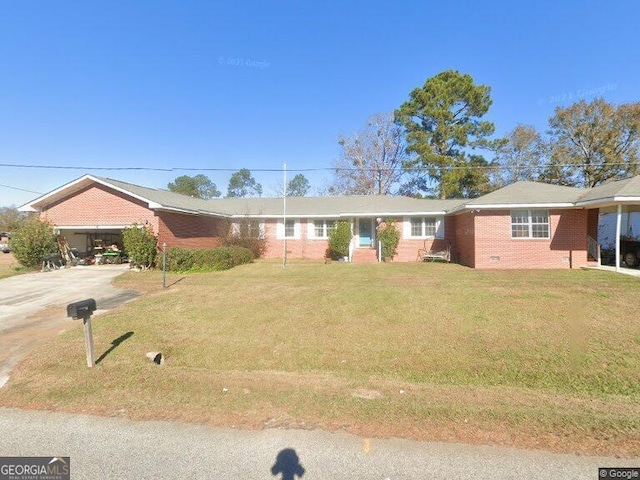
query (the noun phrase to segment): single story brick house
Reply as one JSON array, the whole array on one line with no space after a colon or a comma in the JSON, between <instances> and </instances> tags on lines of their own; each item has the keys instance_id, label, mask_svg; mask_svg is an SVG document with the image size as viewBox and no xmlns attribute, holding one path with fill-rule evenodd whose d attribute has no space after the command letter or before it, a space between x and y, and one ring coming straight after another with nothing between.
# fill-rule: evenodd
<instances>
[{"instance_id":1,"label":"single story brick house","mask_svg":"<svg viewBox=\"0 0 640 480\"><path fill-rule=\"evenodd\" d=\"M323 259L328 245L328 233L337 220L345 220L351 223L353 231L351 258L354 263L376 261L376 218L395 221L401 236L395 261L416 261L418 249L450 249L452 260L472 268L491 269L535 268L575 268L599 262L598 225L600 212L617 211L617 245L619 249L621 213L640 205L640 176L609 183L592 189L583 189L532 182L517 182L476 199L433 200L396 196L287 197L286 206L282 198L227 198L204 200L92 175L85 175L20 207L22 211L39 212L40 216L54 224L70 245L82 251L90 250L97 239L107 244L118 242L123 229L133 224L149 226L157 236L160 244L189 248L214 247L231 231L245 227L245 233L266 239L266 258L282 257L285 247L288 258Z\"/></svg>"}]
</instances>

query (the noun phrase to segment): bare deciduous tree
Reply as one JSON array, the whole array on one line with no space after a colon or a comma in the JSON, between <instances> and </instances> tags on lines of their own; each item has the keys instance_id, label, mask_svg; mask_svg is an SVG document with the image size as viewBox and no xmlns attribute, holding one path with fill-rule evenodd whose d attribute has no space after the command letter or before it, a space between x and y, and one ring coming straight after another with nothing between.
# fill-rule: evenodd
<instances>
[{"instance_id":1,"label":"bare deciduous tree","mask_svg":"<svg viewBox=\"0 0 640 480\"><path fill-rule=\"evenodd\" d=\"M402 169L403 163L407 158L405 137L401 127L395 124L393 113L383 113L373 115L368 119L366 128L358 131L351 137L340 137L339 142L342 148L342 153L335 165L335 178L329 190L333 194L384 195L392 194L393 189L398 186L400 180L404 173Z\"/></svg>"}]
</instances>

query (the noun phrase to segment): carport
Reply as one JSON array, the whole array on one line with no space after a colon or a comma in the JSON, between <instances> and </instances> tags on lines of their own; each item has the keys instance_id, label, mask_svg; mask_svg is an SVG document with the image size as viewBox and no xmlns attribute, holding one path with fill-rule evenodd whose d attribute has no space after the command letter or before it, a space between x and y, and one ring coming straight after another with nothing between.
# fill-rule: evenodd
<instances>
[{"instance_id":1,"label":"carport","mask_svg":"<svg viewBox=\"0 0 640 480\"><path fill-rule=\"evenodd\" d=\"M82 254L91 255L95 253L96 248L104 248L115 243L121 251L123 248L122 233L126 226L98 226L92 227L68 226L56 226L55 231L56 234L63 236L70 248L76 250Z\"/></svg>"},{"instance_id":2,"label":"carport","mask_svg":"<svg viewBox=\"0 0 640 480\"><path fill-rule=\"evenodd\" d=\"M636 215L640 212L640 176L631 178L602 185L594 188L576 202L576 206L597 210L599 214L597 238L597 245L598 249L597 260L601 263L599 249L603 244L608 245L613 244L615 255L615 271L620 273L623 253L623 242L638 241L640 246L640 215ZM629 254L627 261L637 266L639 252L635 252L632 259ZM593 257L595 252L591 253L592 249L590 246L590 253ZM607 233L608 229L612 233Z\"/></svg>"}]
</instances>

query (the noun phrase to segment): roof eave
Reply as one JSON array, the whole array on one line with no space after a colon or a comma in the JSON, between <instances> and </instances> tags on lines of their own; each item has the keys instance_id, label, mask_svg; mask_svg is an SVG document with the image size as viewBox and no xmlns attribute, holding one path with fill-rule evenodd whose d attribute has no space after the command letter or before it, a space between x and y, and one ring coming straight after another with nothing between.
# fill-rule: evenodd
<instances>
[{"instance_id":1,"label":"roof eave","mask_svg":"<svg viewBox=\"0 0 640 480\"><path fill-rule=\"evenodd\" d=\"M158 209L163 207L158 203L136 194L130 191L119 187L100 178L87 174L37 198L34 200L25 204L19 208L20 211L29 212L39 212L50 203L46 201L50 199L56 199L53 201L58 201L88 185L92 182L100 184L143 202L147 204L149 209ZM69 190L69 194L62 193Z\"/></svg>"},{"instance_id":2,"label":"roof eave","mask_svg":"<svg viewBox=\"0 0 640 480\"><path fill-rule=\"evenodd\" d=\"M502 209L525 208L572 208L576 207L576 204L572 202L551 202L537 203L511 203L489 204L467 204L462 208L472 210L495 210Z\"/></svg>"},{"instance_id":3,"label":"roof eave","mask_svg":"<svg viewBox=\"0 0 640 480\"><path fill-rule=\"evenodd\" d=\"M598 205L607 206L618 204L629 203L640 203L640 197L636 196L615 196L611 197L606 197L595 199L583 201L576 202L576 206L594 206Z\"/></svg>"},{"instance_id":4,"label":"roof eave","mask_svg":"<svg viewBox=\"0 0 640 480\"><path fill-rule=\"evenodd\" d=\"M445 215L449 212L442 210L436 211L412 211L390 212L377 212L375 213L369 212L351 213L353 212L324 214L312 214L286 213L286 217L293 218L336 218L359 217L378 217L409 216L440 215ZM229 216L232 218L261 218L265 219L272 218L280 218L285 216L284 212L272 214L233 214Z\"/></svg>"}]
</instances>

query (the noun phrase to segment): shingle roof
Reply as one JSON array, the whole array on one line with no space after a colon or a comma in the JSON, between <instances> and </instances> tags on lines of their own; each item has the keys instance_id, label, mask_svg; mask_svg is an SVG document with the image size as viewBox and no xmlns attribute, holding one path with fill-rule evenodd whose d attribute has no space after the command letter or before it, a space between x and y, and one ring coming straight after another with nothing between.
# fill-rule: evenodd
<instances>
[{"instance_id":1,"label":"shingle roof","mask_svg":"<svg viewBox=\"0 0 640 480\"><path fill-rule=\"evenodd\" d=\"M535 182L521 181L506 186L493 192L478 198L466 201L464 205L469 207L507 204L512 205L537 204L570 204L576 202L585 191L584 189Z\"/></svg>"},{"instance_id":2,"label":"shingle roof","mask_svg":"<svg viewBox=\"0 0 640 480\"><path fill-rule=\"evenodd\" d=\"M165 190L149 188L109 178L86 175L38 198L21 208L39 210L54 202L95 182L109 186L148 203L149 208L181 211L209 215L274 217L283 215L283 198L215 198L208 200L194 198ZM448 212L460 204L464 200L435 200L396 196L334 196L330 197L287 197L286 202L287 215L308 217L315 216L346 216L350 215L377 216L408 214L427 214Z\"/></svg>"},{"instance_id":3,"label":"shingle roof","mask_svg":"<svg viewBox=\"0 0 640 480\"><path fill-rule=\"evenodd\" d=\"M598 201L603 201L607 200L612 201L616 198L621 199L621 197L632 197L635 199L640 198L640 176L636 176L631 178L607 183L593 188L588 191L579 199L578 203L590 203Z\"/></svg>"},{"instance_id":4,"label":"shingle roof","mask_svg":"<svg viewBox=\"0 0 640 480\"><path fill-rule=\"evenodd\" d=\"M628 200L640 202L640 175L632 178L613 182L590 189L584 189L533 182L517 182L475 199L434 200L397 196L342 196L320 197L287 197L286 204L287 215L303 217L412 215L446 213L478 208L506 208L510 206L531 205L568 207ZM95 182L109 186L148 203L149 208L181 211L209 215L274 217L283 215L283 198L216 198L208 200L194 198L165 190L145 187L109 178L86 175L38 198L20 208L24 210L39 210Z\"/></svg>"},{"instance_id":5,"label":"shingle roof","mask_svg":"<svg viewBox=\"0 0 640 480\"><path fill-rule=\"evenodd\" d=\"M378 215L411 214L446 212L460 204L462 200L430 200L396 196L332 196L330 197L287 197L286 202L287 215L296 216L334 216L365 215L374 216ZM208 200L213 208L231 215L272 216L281 216L283 212L283 198L225 198Z\"/></svg>"},{"instance_id":6,"label":"shingle roof","mask_svg":"<svg viewBox=\"0 0 640 480\"><path fill-rule=\"evenodd\" d=\"M196 212L225 215L225 212L215 210L208 200L199 199L176 193L166 190L149 188L121 181L103 177L94 177L103 183L117 187L118 189L132 193L137 196L159 205L164 208L182 210L192 212Z\"/></svg>"},{"instance_id":7,"label":"shingle roof","mask_svg":"<svg viewBox=\"0 0 640 480\"><path fill-rule=\"evenodd\" d=\"M373 216L377 215L411 213L425 213L447 212L460 204L463 200L442 200L420 199L398 196L331 196L329 197L287 197L286 202L287 215L298 216L342 216L352 214ZM213 198L209 200L196 199L169 191L148 188L102 177L101 180L157 203L164 207L197 211L205 213L234 216L281 216L283 212L283 198Z\"/></svg>"}]
</instances>

